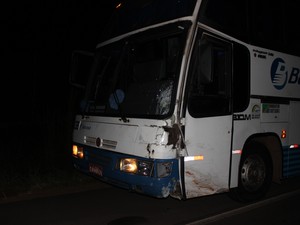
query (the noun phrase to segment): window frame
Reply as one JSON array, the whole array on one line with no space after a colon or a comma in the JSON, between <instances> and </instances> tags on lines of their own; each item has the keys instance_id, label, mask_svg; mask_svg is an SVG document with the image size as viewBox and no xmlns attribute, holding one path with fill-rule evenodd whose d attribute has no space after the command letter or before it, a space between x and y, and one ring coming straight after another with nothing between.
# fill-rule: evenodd
<instances>
[{"instance_id":1,"label":"window frame","mask_svg":"<svg viewBox=\"0 0 300 225\"><path fill-rule=\"evenodd\" d=\"M198 33L195 40L193 50L191 55L190 66L188 74L189 78L188 86L187 90L188 90L187 108L191 116L196 118L203 117L207 117L229 115L233 113L232 98L233 89L232 82L233 70L232 66L233 60L233 44L230 42L212 35L206 32L202 32L199 27ZM212 49L221 49L223 48L225 56L224 61L224 65L226 69L224 71L224 80L223 84L225 85L225 94L199 95L195 97L195 93L193 92L198 81L194 80L199 78L199 71L195 71L195 60L197 60L195 53L200 47L196 45L200 42L200 46L204 39L211 45L215 47ZM215 66L211 70L212 74L215 72ZM223 105L222 111L218 109ZM212 64L216 63L216 57ZM218 85L222 85L222 82L219 82Z\"/></svg>"}]
</instances>

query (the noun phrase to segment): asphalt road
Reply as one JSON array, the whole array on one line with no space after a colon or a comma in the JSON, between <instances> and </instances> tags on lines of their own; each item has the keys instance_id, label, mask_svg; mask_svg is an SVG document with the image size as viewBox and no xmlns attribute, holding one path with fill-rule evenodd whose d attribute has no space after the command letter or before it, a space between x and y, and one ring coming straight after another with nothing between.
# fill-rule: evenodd
<instances>
[{"instance_id":1,"label":"asphalt road","mask_svg":"<svg viewBox=\"0 0 300 225\"><path fill-rule=\"evenodd\" d=\"M62 190L42 193L17 199L10 199L0 202L0 225L17 225L21 224L40 225L138 225L196 225L205 224L220 225L227 224L234 225L241 224L245 225L252 224L258 225L263 224L285 224L299 224L300 218L299 206L300 194L300 179L279 185L274 185L266 199L262 201L248 205L236 202L232 200L225 194L221 194L182 201L173 198L159 199L149 197L141 195L100 183L94 187L82 188L75 187L71 190Z\"/></svg>"},{"instance_id":2,"label":"asphalt road","mask_svg":"<svg viewBox=\"0 0 300 225\"><path fill-rule=\"evenodd\" d=\"M295 190L297 191L290 192L269 198L265 200L245 206L228 211L209 217L199 220L194 221L185 225L202 225L206 224L213 225L241 225L239 224L248 225L272 225L299 225L300 217L300 208L299 204L300 200L300 190Z\"/></svg>"}]
</instances>

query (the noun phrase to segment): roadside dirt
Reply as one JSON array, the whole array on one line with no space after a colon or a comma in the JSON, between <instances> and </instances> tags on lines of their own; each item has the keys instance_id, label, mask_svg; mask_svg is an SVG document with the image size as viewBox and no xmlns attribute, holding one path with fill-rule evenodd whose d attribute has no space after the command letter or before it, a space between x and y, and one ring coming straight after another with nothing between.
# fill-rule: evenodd
<instances>
[{"instance_id":1,"label":"roadside dirt","mask_svg":"<svg viewBox=\"0 0 300 225\"><path fill-rule=\"evenodd\" d=\"M21 192L17 192L13 190L9 190L5 192L4 191L0 192L0 204L13 202L25 200L28 200L36 198L49 197L54 196L74 193L97 189L108 188L111 186L97 180L92 180L85 183L81 183L64 186L65 185L60 185L52 186L41 188L34 188L27 191Z\"/></svg>"}]
</instances>

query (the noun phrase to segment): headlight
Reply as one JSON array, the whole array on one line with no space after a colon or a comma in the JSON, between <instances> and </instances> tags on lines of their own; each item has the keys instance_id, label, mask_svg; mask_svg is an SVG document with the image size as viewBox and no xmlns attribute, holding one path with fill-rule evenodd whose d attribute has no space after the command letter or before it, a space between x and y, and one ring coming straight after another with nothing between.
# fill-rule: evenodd
<instances>
[{"instance_id":1,"label":"headlight","mask_svg":"<svg viewBox=\"0 0 300 225\"><path fill-rule=\"evenodd\" d=\"M80 147L76 145L73 145L72 150L73 156L75 157L82 158L80 159L84 158L84 154L83 147Z\"/></svg>"},{"instance_id":2,"label":"headlight","mask_svg":"<svg viewBox=\"0 0 300 225\"><path fill-rule=\"evenodd\" d=\"M125 172L132 173L136 173L137 171L137 161L136 159L124 158L126 159L121 159L120 162L120 170Z\"/></svg>"},{"instance_id":3,"label":"headlight","mask_svg":"<svg viewBox=\"0 0 300 225\"><path fill-rule=\"evenodd\" d=\"M137 160L139 159L129 158L122 158L124 159L120 159L119 167L120 171L126 172L127 173L131 173L146 176L151 176L152 174L153 166L153 162L143 161Z\"/></svg>"}]
</instances>

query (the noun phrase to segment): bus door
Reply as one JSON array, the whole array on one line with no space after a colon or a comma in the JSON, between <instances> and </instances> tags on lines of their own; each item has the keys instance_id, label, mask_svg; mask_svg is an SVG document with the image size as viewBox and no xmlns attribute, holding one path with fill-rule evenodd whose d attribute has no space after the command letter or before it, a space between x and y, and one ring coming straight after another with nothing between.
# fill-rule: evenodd
<instances>
[{"instance_id":1,"label":"bus door","mask_svg":"<svg viewBox=\"0 0 300 225\"><path fill-rule=\"evenodd\" d=\"M187 154L184 158L183 166L184 170L183 174L184 192L186 198L190 198L222 192L229 190L229 183L232 131L232 83L232 47L231 43L202 32L198 33L194 46L190 62L189 75L187 87L187 101L185 109L185 141Z\"/></svg>"}]
</instances>

